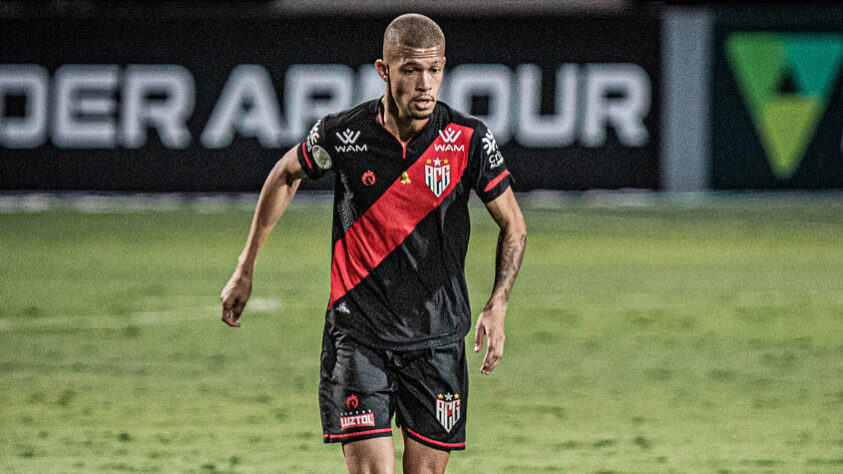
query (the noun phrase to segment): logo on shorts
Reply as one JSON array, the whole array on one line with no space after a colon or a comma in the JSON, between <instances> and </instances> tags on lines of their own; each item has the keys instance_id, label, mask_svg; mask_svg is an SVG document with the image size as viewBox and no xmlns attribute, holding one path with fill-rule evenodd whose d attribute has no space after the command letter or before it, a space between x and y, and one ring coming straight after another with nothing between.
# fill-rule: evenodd
<instances>
[{"instance_id":1,"label":"logo on shorts","mask_svg":"<svg viewBox=\"0 0 843 474\"><path fill-rule=\"evenodd\" d=\"M442 160L437 158L433 160L427 159L425 167L425 182L430 190L431 190L438 199L441 195L450 183L450 167L448 159Z\"/></svg>"},{"instance_id":2,"label":"logo on shorts","mask_svg":"<svg viewBox=\"0 0 843 474\"><path fill-rule=\"evenodd\" d=\"M348 411L342 412L341 411L339 420L341 430L345 430L358 427L370 427L375 425L374 413L370 410L356 410L359 405L359 400L356 394L352 394L345 399L345 406Z\"/></svg>"},{"instance_id":3,"label":"logo on shorts","mask_svg":"<svg viewBox=\"0 0 843 474\"><path fill-rule=\"evenodd\" d=\"M448 393L443 395L441 393L437 395L436 406L436 415L437 419L447 432L450 432L460 419L461 413L461 402L460 395Z\"/></svg>"},{"instance_id":4,"label":"logo on shorts","mask_svg":"<svg viewBox=\"0 0 843 474\"><path fill-rule=\"evenodd\" d=\"M358 427L370 427L375 425L374 414L370 411L358 414L349 414L340 417L340 426L341 430L345 430Z\"/></svg>"},{"instance_id":5,"label":"logo on shorts","mask_svg":"<svg viewBox=\"0 0 843 474\"><path fill-rule=\"evenodd\" d=\"M359 404L358 397L354 394L353 394L346 398L345 404L347 409L353 409L358 407L358 402Z\"/></svg>"}]
</instances>

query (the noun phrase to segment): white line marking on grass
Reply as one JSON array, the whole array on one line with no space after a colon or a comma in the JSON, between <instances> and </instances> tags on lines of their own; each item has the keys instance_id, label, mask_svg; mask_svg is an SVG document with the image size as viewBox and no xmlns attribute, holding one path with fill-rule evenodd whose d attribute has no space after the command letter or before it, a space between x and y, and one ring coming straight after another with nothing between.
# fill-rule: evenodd
<instances>
[{"instance_id":1,"label":"white line marking on grass","mask_svg":"<svg viewBox=\"0 0 843 474\"><path fill-rule=\"evenodd\" d=\"M91 315L40 317L36 319L28 319L0 320L0 331L20 331L55 328L80 329L120 329L132 326L142 326L162 324L168 324L205 319L213 320L214 311L220 311L217 306L199 309L195 308L179 310L172 310L157 312L144 312L130 313L122 316L110 315L95 316Z\"/></svg>"},{"instance_id":2,"label":"white line marking on grass","mask_svg":"<svg viewBox=\"0 0 843 474\"><path fill-rule=\"evenodd\" d=\"M189 321L207 320L212 321L219 319L221 312L221 306L216 305L199 308L195 307L162 311L147 311L130 313L123 315L100 315L50 316L34 318L0 319L0 332L13 331L20 331L55 328L80 329L123 329L130 326L145 326L165 324L174 324ZM277 298L268 298L254 297L248 301L245 313L260 314L275 312L282 307L282 300Z\"/></svg>"},{"instance_id":3,"label":"white line marking on grass","mask_svg":"<svg viewBox=\"0 0 843 474\"><path fill-rule=\"evenodd\" d=\"M265 313L275 311L281 308L281 300L276 298L252 298L247 302L246 311Z\"/></svg>"},{"instance_id":4,"label":"white line marking on grass","mask_svg":"<svg viewBox=\"0 0 843 474\"><path fill-rule=\"evenodd\" d=\"M160 311L149 311L130 313L121 316L113 315L87 315L42 317L35 319L28 318L8 319L0 319L0 332L36 330L41 329L83 329L87 330L106 329L124 329L131 326L147 326L205 320L212 322L219 320L222 307L215 305L198 308L188 308ZM281 300L270 298L255 298L247 304L246 313L267 313L275 311L281 307Z\"/></svg>"}]
</instances>

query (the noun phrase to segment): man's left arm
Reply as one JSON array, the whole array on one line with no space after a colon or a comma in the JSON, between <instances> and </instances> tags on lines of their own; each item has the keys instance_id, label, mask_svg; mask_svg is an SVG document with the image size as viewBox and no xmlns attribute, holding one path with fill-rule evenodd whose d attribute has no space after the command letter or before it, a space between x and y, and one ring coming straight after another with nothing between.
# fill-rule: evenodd
<instances>
[{"instance_id":1,"label":"man's left arm","mask_svg":"<svg viewBox=\"0 0 843 474\"><path fill-rule=\"evenodd\" d=\"M488 210L500 228L496 254L496 273L492 294L479 316L476 323L474 351L479 352L483 347L484 335L488 338L487 349L480 372L485 375L490 373L502 358L505 338L504 321L511 292L521 265L526 243L526 228L523 216L511 188L507 188L502 194L486 204Z\"/></svg>"}]
</instances>

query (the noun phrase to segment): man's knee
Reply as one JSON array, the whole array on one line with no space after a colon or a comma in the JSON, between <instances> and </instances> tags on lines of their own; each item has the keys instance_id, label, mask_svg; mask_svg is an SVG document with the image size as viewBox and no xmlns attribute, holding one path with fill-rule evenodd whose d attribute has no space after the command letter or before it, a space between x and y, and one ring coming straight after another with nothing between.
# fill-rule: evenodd
<instances>
[{"instance_id":1,"label":"man's knee","mask_svg":"<svg viewBox=\"0 0 843 474\"><path fill-rule=\"evenodd\" d=\"M450 452L433 448L422 444L414 440L403 431L404 449L404 454L403 465L405 474L439 474L444 473L446 467L449 459Z\"/></svg>"},{"instance_id":2,"label":"man's knee","mask_svg":"<svg viewBox=\"0 0 843 474\"><path fill-rule=\"evenodd\" d=\"M348 469L350 474L395 474L395 459L392 437L380 437L343 443L343 451Z\"/></svg>"}]
</instances>

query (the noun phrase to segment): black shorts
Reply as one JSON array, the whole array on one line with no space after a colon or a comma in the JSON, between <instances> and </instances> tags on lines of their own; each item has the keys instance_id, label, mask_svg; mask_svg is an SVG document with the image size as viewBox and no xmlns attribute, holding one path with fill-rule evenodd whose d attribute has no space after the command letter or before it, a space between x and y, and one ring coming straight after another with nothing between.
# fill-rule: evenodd
<instances>
[{"instance_id":1,"label":"black shorts","mask_svg":"<svg viewBox=\"0 0 843 474\"><path fill-rule=\"evenodd\" d=\"M339 332L328 323L323 336L319 398L324 442L345 442L392 435L391 417L396 414L396 423L411 438L427 446L442 450L461 450L465 448L465 424L468 394L468 377L464 341L427 349L405 352L381 350L364 345Z\"/></svg>"}]
</instances>

